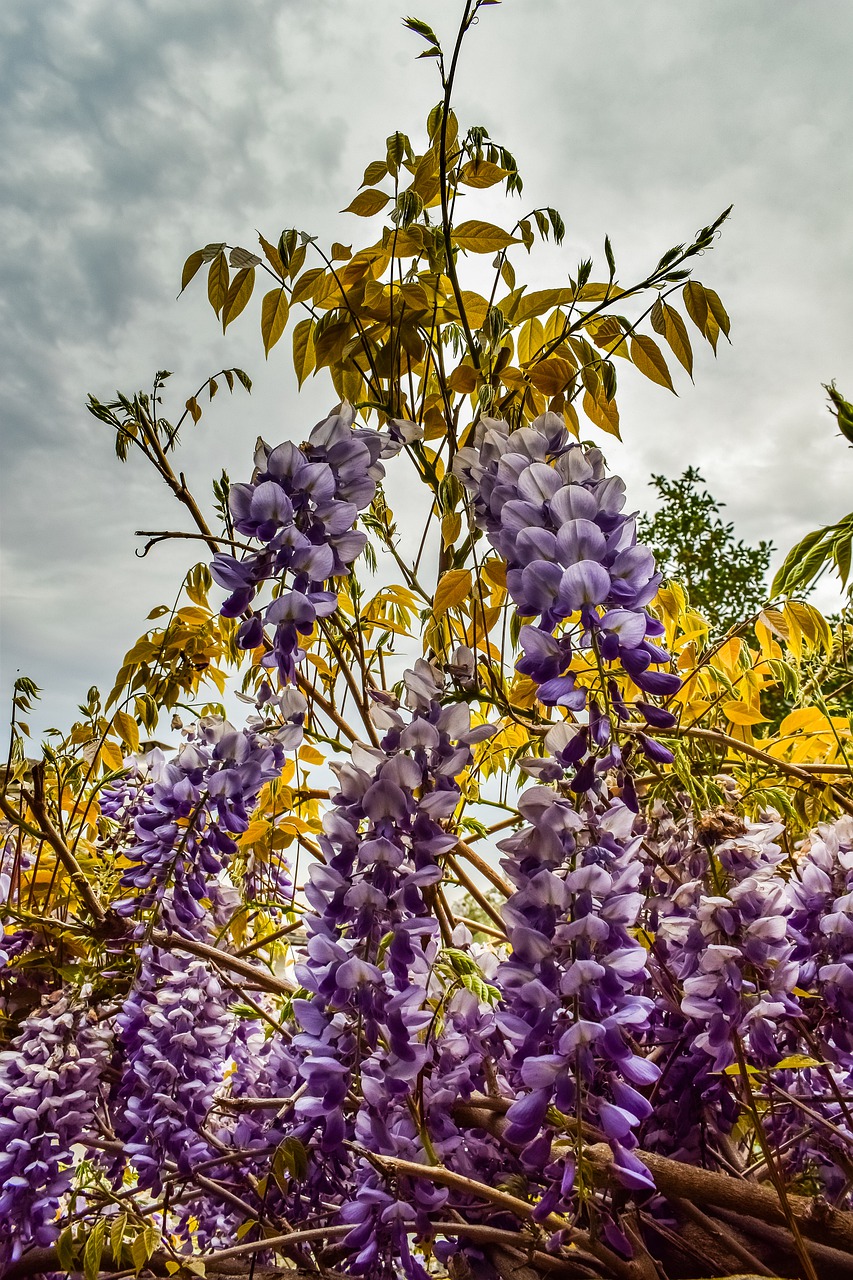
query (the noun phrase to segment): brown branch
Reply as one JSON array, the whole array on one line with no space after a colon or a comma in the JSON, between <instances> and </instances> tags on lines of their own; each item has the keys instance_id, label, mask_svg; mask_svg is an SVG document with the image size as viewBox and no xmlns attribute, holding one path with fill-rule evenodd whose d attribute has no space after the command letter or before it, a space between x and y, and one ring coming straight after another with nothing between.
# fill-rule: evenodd
<instances>
[{"instance_id":1,"label":"brown branch","mask_svg":"<svg viewBox=\"0 0 853 1280\"><path fill-rule=\"evenodd\" d=\"M470 848L469 844L457 837L458 842L456 852L463 857L482 875L507 898L513 895L514 891L513 887L478 854Z\"/></svg>"},{"instance_id":2,"label":"brown branch","mask_svg":"<svg viewBox=\"0 0 853 1280\"><path fill-rule=\"evenodd\" d=\"M171 934L161 930L154 930L151 935L151 942L164 950L178 950L194 955L228 971L239 974L241 977L252 980L258 987L273 994L288 997L292 996L296 989L293 984L278 978L255 967L246 961L212 946L189 939L177 934Z\"/></svg>"},{"instance_id":3,"label":"brown branch","mask_svg":"<svg viewBox=\"0 0 853 1280\"><path fill-rule=\"evenodd\" d=\"M72 882L80 898L95 921L102 925L107 918L108 914L89 882L76 858L48 817L41 792L43 785L39 780L40 765L33 768L35 794L31 794L22 788L22 795L37 821L40 834L53 850ZM0 795L0 811L16 826L23 825L23 819L5 799Z\"/></svg>"},{"instance_id":4,"label":"brown branch","mask_svg":"<svg viewBox=\"0 0 853 1280\"><path fill-rule=\"evenodd\" d=\"M774 1189L691 1166L656 1154L638 1150L633 1152L649 1170L660 1193L666 1196L727 1210L776 1225L787 1226L786 1214ZM853 1253L853 1213L838 1210L821 1198L790 1195L788 1200L793 1217L800 1231L807 1236L817 1237L838 1248ZM585 1148L585 1157L599 1174L609 1181L613 1162L613 1153L608 1145L601 1143Z\"/></svg>"}]
</instances>

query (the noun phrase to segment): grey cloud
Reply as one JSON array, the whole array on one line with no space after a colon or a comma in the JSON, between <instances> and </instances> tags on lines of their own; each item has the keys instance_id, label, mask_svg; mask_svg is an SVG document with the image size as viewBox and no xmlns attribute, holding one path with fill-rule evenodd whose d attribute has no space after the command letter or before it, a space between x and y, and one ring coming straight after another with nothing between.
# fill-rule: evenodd
<instances>
[{"instance_id":1,"label":"grey cloud","mask_svg":"<svg viewBox=\"0 0 853 1280\"><path fill-rule=\"evenodd\" d=\"M170 407L223 363L245 366L257 381L252 399L219 397L196 429L186 432L182 464L204 493L212 471L246 472L255 435L301 437L331 398L319 379L297 401L286 350L265 363L248 313L221 337L199 281L175 304L181 261L196 245L219 238L251 245L256 226L274 236L288 223L346 242L363 227L338 215L395 126L415 133L438 94L432 64L412 62L419 42L399 27L399 3L254 0L127 0L7 0L0 14L0 246L4 342L0 379L3 422L4 692L19 666L46 686L44 721L62 721L94 680L105 685L151 606L170 596L187 560L185 548L164 548L141 563L133 559L133 529L175 526L182 518L162 485L132 461L120 468L105 433L81 407L89 389L102 397L147 384L155 368L173 368ZM607 444L612 464L627 474L635 506L648 502L648 473L699 464L744 537L772 536L779 546L846 510L849 479L818 385L834 375L849 387L852 327L847 288L853 251L847 62L853 18L846 0L811 6L721 0L708 7L673 1L507 0L484 12L462 55L456 107L464 120L481 122L516 152L526 179L525 203L555 203L567 219L567 244L527 263L534 286L565 272L611 234L626 279L735 200L732 222L698 273L723 296L733 318L733 347L697 354L696 387L680 376L678 400L620 367L625 445ZM460 11L456 0L427 0L415 10L449 36Z\"/></svg>"}]
</instances>

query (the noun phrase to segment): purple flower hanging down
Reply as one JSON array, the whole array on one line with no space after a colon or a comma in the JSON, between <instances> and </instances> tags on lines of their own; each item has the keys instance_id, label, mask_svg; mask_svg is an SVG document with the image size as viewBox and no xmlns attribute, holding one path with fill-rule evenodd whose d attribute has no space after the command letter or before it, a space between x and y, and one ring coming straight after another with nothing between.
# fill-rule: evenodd
<instances>
[{"instance_id":1,"label":"purple flower hanging down","mask_svg":"<svg viewBox=\"0 0 853 1280\"><path fill-rule=\"evenodd\" d=\"M74 1005L63 992L51 996L25 1022L19 1035L0 1057L0 1221L5 1229L0 1233L0 1271L19 1258L28 1246L51 1246L60 1234L56 1211L73 1183L75 1159L73 1150L91 1124L96 1107L98 1083L108 1055L110 1036L100 1025L89 1020L84 1004Z\"/></svg>"},{"instance_id":2,"label":"purple flower hanging down","mask_svg":"<svg viewBox=\"0 0 853 1280\"><path fill-rule=\"evenodd\" d=\"M366 535L354 528L359 512L370 506L385 471L381 461L394 455L419 429L412 423L392 422L387 434L355 425L352 406L343 403L338 412L317 424L302 447L286 441L273 449L260 440L255 455L255 469L251 482L233 486L229 502L236 532L264 543L263 549L239 559L223 553L215 555L210 569L215 580L231 593L220 609L226 617L238 617L248 609L262 583L273 580L282 587L275 599L241 624L237 643L246 650L262 644L264 624L273 628L273 651L264 658L265 665L278 668L283 684L295 682L297 665L304 657L299 638L310 634L317 619L329 616L338 607L334 580L345 576L366 544Z\"/></svg>"},{"instance_id":3,"label":"purple flower hanging down","mask_svg":"<svg viewBox=\"0 0 853 1280\"><path fill-rule=\"evenodd\" d=\"M670 663L670 655L653 642L663 634L663 626L645 610L662 580L650 551L637 543L636 517L624 514L624 483L617 477L606 477L601 452L572 442L560 417L548 412L528 426L511 432L506 422L485 418L478 423L474 446L461 449L454 460L454 471L473 497L474 519L507 563L507 588L521 616L539 621L521 628L522 653L516 668L536 682L541 702L579 712L586 704L586 694L568 670L574 646L594 647L602 662L618 664L645 694L669 697L680 689L680 679L670 672L651 669ZM666 748L641 737L641 747L659 761L673 758ZM663 729L676 723L668 713L653 707L647 721ZM571 616L580 615L576 632L554 634ZM619 764L618 752L612 750L612 763ZM635 706L645 718L645 702Z\"/></svg>"}]
</instances>

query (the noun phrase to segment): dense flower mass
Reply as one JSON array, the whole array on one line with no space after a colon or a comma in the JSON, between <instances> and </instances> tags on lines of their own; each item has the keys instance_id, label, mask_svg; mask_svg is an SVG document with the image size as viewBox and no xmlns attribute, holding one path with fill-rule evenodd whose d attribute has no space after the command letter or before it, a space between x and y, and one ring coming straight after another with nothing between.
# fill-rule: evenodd
<instances>
[{"instance_id":1,"label":"dense flower mass","mask_svg":"<svg viewBox=\"0 0 853 1280\"><path fill-rule=\"evenodd\" d=\"M264 624L273 628L272 652L262 660L270 667L277 667L283 683L295 682L296 666L304 657L299 638L311 633L317 619L326 617L338 607L333 581L345 575L366 544L366 534L354 528L359 512L370 506L385 471L381 460L394 455L415 430L413 423L395 422L385 435L365 427L355 427L353 407L343 404L339 411L316 425L303 447L287 442L273 448L259 441L252 482L231 488L230 505L235 531L263 543L263 549L239 559L223 553L215 555L211 568L214 579L231 593L221 609L225 616L238 617L248 609L262 583L273 581L281 587L274 600L241 624L237 643L249 650L262 644Z\"/></svg>"},{"instance_id":2,"label":"dense flower mass","mask_svg":"<svg viewBox=\"0 0 853 1280\"><path fill-rule=\"evenodd\" d=\"M29 1245L53 1245L59 1232L55 1216L74 1179L74 1147L90 1127L98 1100L98 1085L109 1052L110 1033L88 1016L84 992L76 1003L60 992L50 997L25 1022L10 1048L0 1054L0 1220L5 1228L0 1235L0 1269L19 1258Z\"/></svg>"},{"instance_id":3,"label":"dense flower mass","mask_svg":"<svg viewBox=\"0 0 853 1280\"><path fill-rule=\"evenodd\" d=\"M202 961L171 955L147 946L142 953L140 974L117 1019L117 1058L121 1066L121 1080L112 1103L116 1133L141 1187L160 1192L164 1178L173 1171L184 1176L213 1153L202 1131L217 1087L222 1084L234 1019L228 1014L227 991Z\"/></svg>"}]
</instances>

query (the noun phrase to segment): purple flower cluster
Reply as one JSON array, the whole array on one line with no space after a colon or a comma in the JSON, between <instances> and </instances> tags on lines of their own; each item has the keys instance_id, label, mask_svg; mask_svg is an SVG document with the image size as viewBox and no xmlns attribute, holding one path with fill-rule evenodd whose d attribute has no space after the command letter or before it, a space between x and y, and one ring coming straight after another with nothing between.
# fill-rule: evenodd
<instances>
[{"instance_id":1,"label":"purple flower cluster","mask_svg":"<svg viewBox=\"0 0 853 1280\"><path fill-rule=\"evenodd\" d=\"M639 1191L653 1186L649 1173L632 1153L639 1125L652 1111L641 1090L657 1081L659 1070L631 1046L649 1026L653 1006L648 994L647 950L631 934L641 912L639 838L631 833L636 816L618 799L606 807L589 804L581 811L546 787L535 786L520 796L519 811L530 825L499 843L506 856L502 865L518 889L503 908L512 950L495 979L505 998L499 1021L509 1045L508 1076L519 1096L507 1113L507 1139L529 1145L548 1132L549 1107L598 1126L612 1146L616 1170L623 1184ZM553 1168L554 1181L546 1197L550 1209L567 1201L573 1185L574 1162ZM544 1140L541 1154L547 1156L551 1139Z\"/></svg>"},{"instance_id":2,"label":"purple flower cluster","mask_svg":"<svg viewBox=\"0 0 853 1280\"><path fill-rule=\"evenodd\" d=\"M159 1193L167 1170L188 1175L198 1163L210 1159L213 1151L202 1131L216 1091L223 1079L233 1027L222 985L204 962L146 946L142 953L140 974L117 1019L117 1059L122 1068L121 1080L111 1104L115 1133L123 1143L127 1162L134 1168L140 1187Z\"/></svg>"},{"instance_id":3,"label":"purple flower cluster","mask_svg":"<svg viewBox=\"0 0 853 1280\"><path fill-rule=\"evenodd\" d=\"M507 564L507 588L522 617L539 619L537 625L524 625L519 636L523 652L516 668L536 681L541 702L579 712L586 704L586 695L569 669L574 644L593 649L603 663L617 663L646 695L670 696L681 687L677 675L654 669L670 662L670 655L653 641L663 635L663 626L644 609L654 596L661 580L651 552L637 542L636 517L624 514L624 482L617 476L606 476L601 452L572 442L560 416L548 412L529 425L511 432L506 422L484 417L477 426L474 445L457 452L453 471L472 495L474 518ZM669 713L639 701L636 706L650 724L667 728L676 722ZM577 630L553 634L577 614ZM671 755L655 743L657 758L671 760ZM616 714L628 714L617 698Z\"/></svg>"},{"instance_id":4,"label":"purple flower cluster","mask_svg":"<svg viewBox=\"0 0 853 1280\"><path fill-rule=\"evenodd\" d=\"M133 826L135 838L124 853L134 865L123 874L122 884L138 893L116 904L117 911L126 917L161 901L171 884L171 907L178 922L187 927L204 916L203 899L215 903L221 898L220 875L237 849L235 838L247 829L252 806L264 783L279 776L285 749L275 735L262 734L253 729L235 730L226 720L206 716L197 723L194 736L168 765L161 758L151 762L152 775L135 810Z\"/></svg>"},{"instance_id":5,"label":"purple flower cluster","mask_svg":"<svg viewBox=\"0 0 853 1280\"><path fill-rule=\"evenodd\" d=\"M108 1056L110 1035L85 1012L85 991L80 1002L72 1003L64 992L50 996L26 1021L9 1049L0 1054L0 1219L6 1229L0 1233L0 1271L20 1257L27 1247L52 1245L58 1236L57 1209L73 1183L75 1161L73 1150L91 1124L96 1107L100 1077Z\"/></svg>"},{"instance_id":6,"label":"purple flower cluster","mask_svg":"<svg viewBox=\"0 0 853 1280\"><path fill-rule=\"evenodd\" d=\"M237 643L246 650L262 645L264 624L273 627L273 648L263 661L270 667L277 667L284 684L295 682L296 666L304 657L298 637L310 634L317 619L330 615L337 606L337 594L331 585L334 579L345 576L365 545L366 536L354 528L359 512L370 506L384 472L381 460L397 453L413 424L394 423L386 435L365 427L353 427L354 410L344 403L337 412L316 425L302 447L287 441L272 449L261 440L255 455L255 469L251 483L234 485L229 498L235 531L263 543L263 549L239 559L223 553L215 556L210 569L216 582L232 593L222 606L223 616L238 617L248 609L262 583L273 580L280 588L274 600L241 624Z\"/></svg>"}]
</instances>

